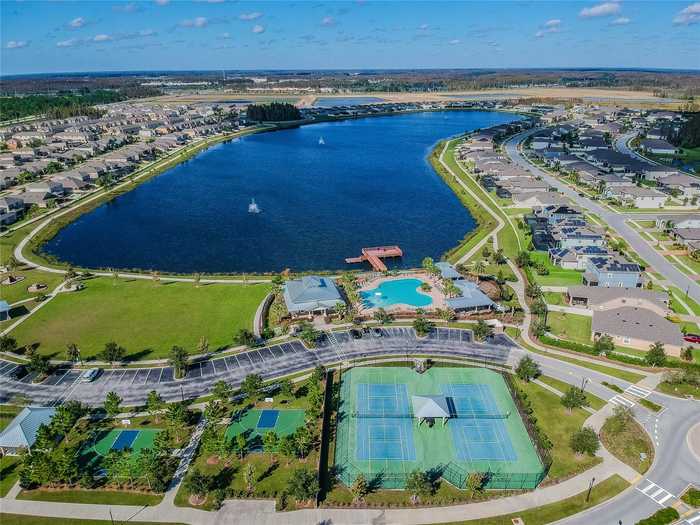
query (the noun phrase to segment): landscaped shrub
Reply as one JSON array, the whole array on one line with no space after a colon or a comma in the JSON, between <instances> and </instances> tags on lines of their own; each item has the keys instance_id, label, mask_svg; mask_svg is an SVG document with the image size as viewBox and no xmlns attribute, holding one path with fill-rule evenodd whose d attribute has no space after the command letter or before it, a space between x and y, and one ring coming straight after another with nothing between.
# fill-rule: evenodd
<instances>
[{"instance_id":1,"label":"landscaped shrub","mask_svg":"<svg viewBox=\"0 0 700 525\"><path fill-rule=\"evenodd\" d=\"M700 490L693 487L691 487L681 497L682 501L689 505L693 507L700 507Z\"/></svg>"},{"instance_id":2,"label":"landscaped shrub","mask_svg":"<svg viewBox=\"0 0 700 525\"><path fill-rule=\"evenodd\" d=\"M672 523L680 517L678 511L671 507L667 507L658 511L649 517L645 519L638 521L636 525L666 525Z\"/></svg>"}]
</instances>

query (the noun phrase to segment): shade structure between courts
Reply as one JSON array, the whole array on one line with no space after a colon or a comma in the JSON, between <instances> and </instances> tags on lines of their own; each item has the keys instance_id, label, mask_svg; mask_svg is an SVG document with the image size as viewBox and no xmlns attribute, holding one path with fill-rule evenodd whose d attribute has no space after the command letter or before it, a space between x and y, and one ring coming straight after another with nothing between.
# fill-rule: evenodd
<instances>
[{"instance_id":1,"label":"shade structure between courts","mask_svg":"<svg viewBox=\"0 0 700 525\"><path fill-rule=\"evenodd\" d=\"M238 412L233 416L232 421L226 431L226 438L231 439L241 433L245 436L250 450L260 450L262 446L262 436L267 432L272 431L280 438L291 434L298 428L304 425L305 415L304 410L291 409L270 410L250 409Z\"/></svg>"},{"instance_id":2,"label":"shade structure between courts","mask_svg":"<svg viewBox=\"0 0 700 525\"><path fill-rule=\"evenodd\" d=\"M386 488L404 488L408 474L415 470L440 472L443 478L456 486L464 488L470 472L487 473L487 488L510 489L534 489L545 475L546 470L527 431L504 379L498 372L482 368L433 367L421 375L407 367L357 367L342 375L335 452L335 465L342 481L349 486L361 472L367 479L377 480ZM421 424L413 412L412 400L420 396L444 400L451 416L443 427L441 420L433 425Z\"/></svg>"}]
</instances>

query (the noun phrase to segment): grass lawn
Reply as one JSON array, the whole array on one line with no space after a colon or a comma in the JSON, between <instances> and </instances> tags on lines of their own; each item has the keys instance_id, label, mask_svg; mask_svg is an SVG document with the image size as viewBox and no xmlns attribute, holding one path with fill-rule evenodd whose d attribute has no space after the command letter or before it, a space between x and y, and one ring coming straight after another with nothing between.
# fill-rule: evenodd
<instances>
[{"instance_id":1,"label":"grass lawn","mask_svg":"<svg viewBox=\"0 0 700 525\"><path fill-rule=\"evenodd\" d=\"M4 430L14 418L22 409L23 407L16 406L10 405L0 405L0 431Z\"/></svg>"},{"instance_id":2,"label":"grass lawn","mask_svg":"<svg viewBox=\"0 0 700 525\"><path fill-rule=\"evenodd\" d=\"M682 300L692 311L693 315L700 315L700 305L682 291L676 287L671 286L669 289L673 295Z\"/></svg>"},{"instance_id":3,"label":"grass lawn","mask_svg":"<svg viewBox=\"0 0 700 525\"><path fill-rule=\"evenodd\" d=\"M550 328L550 332L560 338L582 343L587 344L591 343L591 328L592 318L588 316L559 312L549 312L547 316L547 323Z\"/></svg>"},{"instance_id":4,"label":"grass lawn","mask_svg":"<svg viewBox=\"0 0 700 525\"><path fill-rule=\"evenodd\" d=\"M533 263L532 274L536 282L542 286L573 286L581 284L583 273L575 270L564 269L558 266L552 264L547 253L540 251L532 251L530 256ZM534 268L539 264L543 264L549 271L549 275L539 275Z\"/></svg>"},{"instance_id":5,"label":"grass lawn","mask_svg":"<svg viewBox=\"0 0 700 525\"><path fill-rule=\"evenodd\" d=\"M57 518L0 513L0 522L4 525L54 525L59 522ZM114 525L114 521L60 518L61 525ZM138 525L185 525L183 524L160 522L144 522L131 520Z\"/></svg>"},{"instance_id":6,"label":"grass lawn","mask_svg":"<svg viewBox=\"0 0 700 525\"><path fill-rule=\"evenodd\" d=\"M693 271L693 275L696 275L700 273L700 262L697 261L686 255L680 255L675 257L679 260Z\"/></svg>"},{"instance_id":7,"label":"grass lawn","mask_svg":"<svg viewBox=\"0 0 700 525\"><path fill-rule=\"evenodd\" d=\"M153 506L159 504L163 497L163 495L136 492L120 491L98 490L46 490L39 489L35 490L25 490L21 491L17 498L21 500L95 504L120 505L144 505Z\"/></svg>"},{"instance_id":8,"label":"grass lawn","mask_svg":"<svg viewBox=\"0 0 700 525\"><path fill-rule=\"evenodd\" d=\"M19 474L20 456L4 456L0 458L0 497L4 497L14 485L18 478Z\"/></svg>"},{"instance_id":9,"label":"grass lawn","mask_svg":"<svg viewBox=\"0 0 700 525\"><path fill-rule=\"evenodd\" d=\"M679 397L693 396L695 398L700 398L700 386L693 385L684 383L680 384L674 384L666 382L662 382L657 385L656 390L660 391L660 392Z\"/></svg>"},{"instance_id":10,"label":"grass lawn","mask_svg":"<svg viewBox=\"0 0 700 525\"><path fill-rule=\"evenodd\" d=\"M551 377L545 376L541 376L537 379L563 393L565 393L572 385ZM595 410L599 410L606 405L606 401L603 400L589 392L585 392L585 395L591 407Z\"/></svg>"},{"instance_id":11,"label":"grass lawn","mask_svg":"<svg viewBox=\"0 0 700 525\"><path fill-rule=\"evenodd\" d=\"M75 342L81 350L83 358L95 357L104 347L105 343L113 340L125 347L130 360L165 358L173 345L182 346L192 352L202 336L207 337L212 351L231 344L233 335L240 328L251 329L255 310L270 289L268 284L244 285L214 284L197 287L189 283L164 282L156 284L149 280L101 278L87 280L83 291L61 294L12 332L20 345L40 343L38 350L42 354L64 359L66 344Z\"/></svg>"},{"instance_id":12,"label":"grass lawn","mask_svg":"<svg viewBox=\"0 0 700 525\"><path fill-rule=\"evenodd\" d=\"M39 295L41 293L48 294L63 281L63 277L57 274L42 272L35 270L18 270L13 273L17 276L24 276L26 279L11 285L0 285L0 299L7 301L10 304ZM28 287L37 283L42 283L47 285L47 289L39 293L28 293Z\"/></svg>"},{"instance_id":13,"label":"grass lawn","mask_svg":"<svg viewBox=\"0 0 700 525\"><path fill-rule=\"evenodd\" d=\"M553 461L547 477L543 483L547 484L561 478L567 478L588 469L600 462L601 458L588 456L576 457L570 446L570 438L573 433L581 428L590 414L582 409L575 409L570 413L561 404L559 397L538 385L517 380L517 384L527 394L539 424L553 444L551 454Z\"/></svg>"},{"instance_id":14,"label":"grass lawn","mask_svg":"<svg viewBox=\"0 0 700 525\"><path fill-rule=\"evenodd\" d=\"M564 305L565 303L564 294L559 292L543 292L544 299L547 304L556 305Z\"/></svg>"},{"instance_id":15,"label":"grass lawn","mask_svg":"<svg viewBox=\"0 0 700 525\"><path fill-rule=\"evenodd\" d=\"M644 429L633 418L628 422L625 428L617 429L613 421L609 418L603 426L600 433L600 437L603 444L613 455L643 475L648 470L653 462L654 454L654 449L651 440ZM640 457L640 453L646 454L646 459L642 460Z\"/></svg>"},{"instance_id":16,"label":"grass lawn","mask_svg":"<svg viewBox=\"0 0 700 525\"><path fill-rule=\"evenodd\" d=\"M543 525L556 522L568 516L574 515L610 499L626 489L630 485L622 478L616 474L594 486L587 501L587 490L576 495L558 502L506 515L452 523L447 525L513 525L513 519L519 517L528 525Z\"/></svg>"}]
</instances>

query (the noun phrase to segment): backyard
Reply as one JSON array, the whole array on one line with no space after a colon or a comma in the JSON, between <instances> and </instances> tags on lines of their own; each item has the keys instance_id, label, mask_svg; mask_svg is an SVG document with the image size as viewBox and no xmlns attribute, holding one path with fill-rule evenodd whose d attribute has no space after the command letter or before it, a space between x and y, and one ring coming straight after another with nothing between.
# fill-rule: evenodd
<instances>
[{"instance_id":1,"label":"backyard","mask_svg":"<svg viewBox=\"0 0 700 525\"><path fill-rule=\"evenodd\" d=\"M210 284L197 287L190 283L156 282L145 280L100 277L86 280L84 290L61 294L15 329L12 333L20 345L38 344L39 353L57 358L65 358L66 345L73 342L80 348L83 359L97 356L107 342L114 341L127 349L127 359L133 360L165 358L173 345L179 345L193 352L200 338L207 337L210 350L223 349L232 343L233 336L240 328L251 329L255 310L270 289L269 285Z\"/></svg>"},{"instance_id":2,"label":"backyard","mask_svg":"<svg viewBox=\"0 0 700 525\"><path fill-rule=\"evenodd\" d=\"M547 316L547 324L551 333L560 338L586 344L590 344L591 340L591 329L592 317L588 316L559 312L549 312Z\"/></svg>"}]
</instances>

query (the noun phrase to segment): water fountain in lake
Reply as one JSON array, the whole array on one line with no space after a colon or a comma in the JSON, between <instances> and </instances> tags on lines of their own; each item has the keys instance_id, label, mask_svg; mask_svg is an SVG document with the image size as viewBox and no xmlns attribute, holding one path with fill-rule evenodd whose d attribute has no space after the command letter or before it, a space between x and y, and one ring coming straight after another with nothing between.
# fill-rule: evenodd
<instances>
[{"instance_id":1,"label":"water fountain in lake","mask_svg":"<svg viewBox=\"0 0 700 525\"><path fill-rule=\"evenodd\" d=\"M261 212L261 211L258 205L253 198L252 200L251 198L251 202L248 206L248 212L250 213L257 214Z\"/></svg>"},{"instance_id":2,"label":"water fountain in lake","mask_svg":"<svg viewBox=\"0 0 700 525\"><path fill-rule=\"evenodd\" d=\"M325 143L325 141L323 137L321 136L319 139L318 144L320 145L324 145Z\"/></svg>"}]
</instances>

